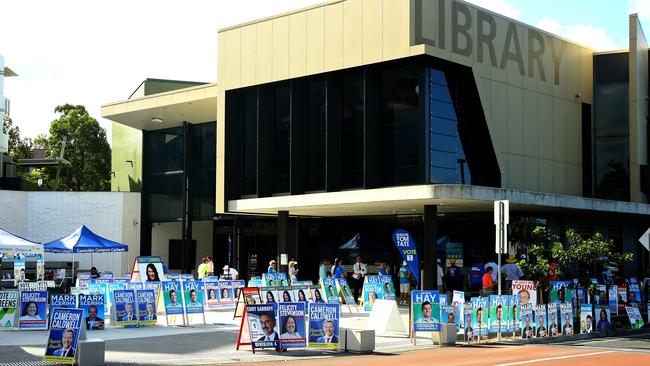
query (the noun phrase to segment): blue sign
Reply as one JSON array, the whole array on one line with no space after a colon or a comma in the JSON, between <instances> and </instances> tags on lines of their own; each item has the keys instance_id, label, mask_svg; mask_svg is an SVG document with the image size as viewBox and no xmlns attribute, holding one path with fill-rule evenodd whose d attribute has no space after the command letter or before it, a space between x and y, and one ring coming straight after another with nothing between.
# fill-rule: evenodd
<instances>
[{"instance_id":1,"label":"blue sign","mask_svg":"<svg viewBox=\"0 0 650 366\"><path fill-rule=\"evenodd\" d=\"M50 326L50 331L44 358L45 361L72 363L74 362L83 319L83 309L73 309L55 308L53 312L52 320Z\"/></svg>"},{"instance_id":2,"label":"blue sign","mask_svg":"<svg viewBox=\"0 0 650 366\"><path fill-rule=\"evenodd\" d=\"M397 248L406 262L414 277L418 283L420 283L419 262L415 243L411 235L406 230L402 229L396 229L392 235L392 239Z\"/></svg>"},{"instance_id":3,"label":"blue sign","mask_svg":"<svg viewBox=\"0 0 650 366\"><path fill-rule=\"evenodd\" d=\"M57 308L75 308L77 305L77 296L72 294L57 294L50 296L50 323L52 323L52 317L54 313L53 310Z\"/></svg>"}]
</instances>

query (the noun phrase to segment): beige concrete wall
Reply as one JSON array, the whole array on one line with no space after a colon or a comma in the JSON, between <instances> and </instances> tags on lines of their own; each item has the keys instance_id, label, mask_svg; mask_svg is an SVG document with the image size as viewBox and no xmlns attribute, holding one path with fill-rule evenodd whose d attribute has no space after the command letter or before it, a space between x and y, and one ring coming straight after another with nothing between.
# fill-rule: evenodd
<instances>
[{"instance_id":1,"label":"beige concrete wall","mask_svg":"<svg viewBox=\"0 0 650 366\"><path fill-rule=\"evenodd\" d=\"M592 103L592 50L521 23L464 2L449 0L348 0L334 1L303 10L229 28L219 31L218 61L219 93L217 145L217 212L223 212L224 143L225 90L287 79L422 54L427 54L471 67L474 75L502 174L502 187L564 194L581 195L581 103Z\"/></svg>"},{"instance_id":2,"label":"beige concrete wall","mask_svg":"<svg viewBox=\"0 0 650 366\"><path fill-rule=\"evenodd\" d=\"M641 192L640 166L648 163L647 158L647 142L648 100L648 44L636 13L629 16L629 33L630 37L629 44L629 108L630 158L630 198L632 202L648 202L648 196Z\"/></svg>"}]
</instances>

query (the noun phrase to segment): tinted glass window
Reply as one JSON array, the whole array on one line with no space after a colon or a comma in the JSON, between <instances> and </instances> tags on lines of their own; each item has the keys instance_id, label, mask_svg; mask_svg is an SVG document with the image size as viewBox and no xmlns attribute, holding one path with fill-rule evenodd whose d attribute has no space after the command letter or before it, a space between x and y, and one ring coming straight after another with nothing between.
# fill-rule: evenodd
<instances>
[{"instance_id":1,"label":"tinted glass window","mask_svg":"<svg viewBox=\"0 0 650 366\"><path fill-rule=\"evenodd\" d=\"M363 186L364 131L364 80L362 71L343 75L343 95L341 141L341 163L342 167L341 186L344 188L358 188Z\"/></svg>"},{"instance_id":2,"label":"tinted glass window","mask_svg":"<svg viewBox=\"0 0 650 366\"><path fill-rule=\"evenodd\" d=\"M242 161L242 195L253 195L257 193L257 93L253 91L245 94L244 107L244 123L242 137L242 148L243 152Z\"/></svg>"},{"instance_id":3,"label":"tinted glass window","mask_svg":"<svg viewBox=\"0 0 650 366\"><path fill-rule=\"evenodd\" d=\"M273 130L273 173L274 177L273 182L274 188L273 193L289 193L290 184L289 176L290 164L290 100L289 95L290 87L287 85L274 88L274 107Z\"/></svg>"},{"instance_id":4,"label":"tinted glass window","mask_svg":"<svg viewBox=\"0 0 650 366\"><path fill-rule=\"evenodd\" d=\"M182 127L169 129L144 132L144 155L146 160L144 164L143 181L145 188L144 192L147 196L145 200L144 215L147 219L164 221L169 220L175 220L181 217L182 213L183 166L184 148Z\"/></svg>"},{"instance_id":5,"label":"tinted glass window","mask_svg":"<svg viewBox=\"0 0 650 366\"><path fill-rule=\"evenodd\" d=\"M326 149L325 136L326 138L326 115L325 80L321 79L312 81L308 83L308 109L307 113L308 119L306 129L307 137L306 152L307 150L306 163L306 191L325 190L325 171Z\"/></svg>"}]
</instances>

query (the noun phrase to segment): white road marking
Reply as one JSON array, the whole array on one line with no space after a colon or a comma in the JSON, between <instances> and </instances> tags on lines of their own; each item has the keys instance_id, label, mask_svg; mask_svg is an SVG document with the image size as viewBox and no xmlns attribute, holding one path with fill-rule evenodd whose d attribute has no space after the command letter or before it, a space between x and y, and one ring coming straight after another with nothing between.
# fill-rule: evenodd
<instances>
[{"instance_id":1,"label":"white road marking","mask_svg":"<svg viewBox=\"0 0 650 366\"><path fill-rule=\"evenodd\" d=\"M538 359L523 361L510 363L495 365L498 366L504 366L519 365L531 363L548 361L555 360L571 358L590 356L602 354L612 353L616 351L601 351L599 352L593 352L589 353L572 355L562 356L547 358Z\"/></svg>"}]
</instances>

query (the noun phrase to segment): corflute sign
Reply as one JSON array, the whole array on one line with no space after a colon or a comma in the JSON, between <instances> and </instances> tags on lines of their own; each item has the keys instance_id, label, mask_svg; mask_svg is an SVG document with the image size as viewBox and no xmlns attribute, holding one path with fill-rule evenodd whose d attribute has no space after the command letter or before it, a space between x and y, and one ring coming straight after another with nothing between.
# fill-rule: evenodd
<instances>
[{"instance_id":1,"label":"corflute sign","mask_svg":"<svg viewBox=\"0 0 650 366\"><path fill-rule=\"evenodd\" d=\"M472 58L476 61L503 70L511 63L520 75L559 85L560 81L560 73L569 43L557 37L510 20L506 18L459 1L449 0L415 0L413 11L413 44L425 44L463 56Z\"/></svg>"}]
</instances>

